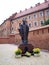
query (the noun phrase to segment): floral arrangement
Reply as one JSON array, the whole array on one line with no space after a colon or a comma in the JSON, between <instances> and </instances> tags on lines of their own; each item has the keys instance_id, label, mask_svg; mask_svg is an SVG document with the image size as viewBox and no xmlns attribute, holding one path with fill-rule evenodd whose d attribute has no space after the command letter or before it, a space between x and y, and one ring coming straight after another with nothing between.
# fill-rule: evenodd
<instances>
[{"instance_id":1,"label":"floral arrangement","mask_svg":"<svg viewBox=\"0 0 49 65\"><path fill-rule=\"evenodd\" d=\"M28 51L24 54L23 55L29 57L32 55L36 56L40 56L39 52L40 54L40 49L38 48L34 48L32 53L28 52ZM15 51L15 56L16 58L20 58L22 56L22 50L19 48L18 47Z\"/></svg>"},{"instance_id":2,"label":"floral arrangement","mask_svg":"<svg viewBox=\"0 0 49 65\"><path fill-rule=\"evenodd\" d=\"M40 53L40 49L38 48L34 48L33 50L34 54L39 54Z\"/></svg>"},{"instance_id":3,"label":"floral arrangement","mask_svg":"<svg viewBox=\"0 0 49 65\"><path fill-rule=\"evenodd\" d=\"M31 54L30 52L26 52L25 54L28 58L29 56L30 58Z\"/></svg>"},{"instance_id":4,"label":"floral arrangement","mask_svg":"<svg viewBox=\"0 0 49 65\"><path fill-rule=\"evenodd\" d=\"M19 48L15 50L15 54L18 55L22 54L22 50Z\"/></svg>"}]
</instances>

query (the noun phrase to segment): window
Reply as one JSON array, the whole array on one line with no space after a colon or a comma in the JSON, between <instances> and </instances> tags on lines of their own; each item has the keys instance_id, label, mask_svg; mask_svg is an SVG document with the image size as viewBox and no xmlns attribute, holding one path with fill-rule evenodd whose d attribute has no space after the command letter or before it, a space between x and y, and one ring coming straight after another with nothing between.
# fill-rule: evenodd
<instances>
[{"instance_id":1,"label":"window","mask_svg":"<svg viewBox=\"0 0 49 65\"><path fill-rule=\"evenodd\" d=\"M45 12L47 12L47 15L49 15L49 10Z\"/></svg>"},{"instance_id":2,"label":"window","mask_svg":"<svg viewBox=\"0 0 49 65\"><path fill-rule=\"evenodd\" d=\"M40 12L40 16L43 16L43 12Z\"/></svg>"},{"instance_id":3,"label":"window","mask_svg":"<svg viewBox=\"0 0 49 65\"><path fill-rule=\"evenodd\" d=\"M44 23L44 21L41 21L41 25L45 24Z\"/></svg>"},{"instance_id":4,"label":"window","mask_svg":"<svg viewBox=\"0 0 49 65\"><path fill-rule=\"evenodd\" d=\"M33 25L38 26L38 23L36 22L33 23L35 24Z\"/></svg>"},{"instance_id":5,"label":"window","mask_svg":"<svg viewBox=\"0 0 49 65\"><path fill-rule=\"evenodd\" d=\"M31 18L29 15L29 20Z\"/></svg>"},{"instance_id":6,"label":"window","mask_svg":"<svg viewBox=\"0 0 49 65\"><path fill-rule=\"evenodd\" d=\"M31 23L29 23L29 27L31 27Z\"/></svg>"},{"instance_id":7,"label":"window","mask_svg":"<svg viewBox=\"0 0 49 65\"><path fill-rule=\"evenodd\" d=\"M34 14L34 18L37 18L37 16L38 15Z\"/></svg>"}]
</instances>

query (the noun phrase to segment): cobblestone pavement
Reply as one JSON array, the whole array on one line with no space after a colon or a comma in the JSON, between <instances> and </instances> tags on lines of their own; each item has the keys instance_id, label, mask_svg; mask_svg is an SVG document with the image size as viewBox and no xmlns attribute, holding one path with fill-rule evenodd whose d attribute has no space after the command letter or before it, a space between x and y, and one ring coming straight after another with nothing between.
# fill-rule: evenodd
<instances>
[{"instance_id":1,"label":"cobblestone pavement","mask_svg":"<svg viewBox=\"0 0 49 65\"><path fill-rule=\"evenodd\" d=\"M16 45L8 44L0 44L0 65L49 65L49 53L45 52L41 52L40 55L40 57L33 57L35 56L27 57L15 58L14 50L18 47Z\"/></svg>"}]
</instances>

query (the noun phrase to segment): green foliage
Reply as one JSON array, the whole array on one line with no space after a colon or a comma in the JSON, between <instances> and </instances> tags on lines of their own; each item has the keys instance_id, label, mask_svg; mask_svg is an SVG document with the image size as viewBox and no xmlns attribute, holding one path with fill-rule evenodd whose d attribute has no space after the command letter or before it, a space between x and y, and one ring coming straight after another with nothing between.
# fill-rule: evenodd
<instances>
[{"instance_id":1,"label":"green foliage","mask_svg":"<svg viewBox=\"0 0 49 65\"><path fill-rule=\"evenodd\" d=\"M33 50L34 54L39 54L40 53L40 49L38 48L34 48Z\"/></svg>"},{"instance_id":2,"label":"green foliage","mask_svg":"<svg viewBox=\"0 0 49 65\"><path fill-rule=\"evenodd\" d=\"M22 51L19 47L17 50L16 48L15 54L18 55L22 54Z\"/></svg>"},{"instance_id":3,"label":"green foliage","mask_svg":"<svg viewBox=\"0 0 49 65\"><path fill-rule=\"evenodd\" d=\"M49 23L49 19L42 24L44 25L48 25Z\"/></svg>"}]
</instances>

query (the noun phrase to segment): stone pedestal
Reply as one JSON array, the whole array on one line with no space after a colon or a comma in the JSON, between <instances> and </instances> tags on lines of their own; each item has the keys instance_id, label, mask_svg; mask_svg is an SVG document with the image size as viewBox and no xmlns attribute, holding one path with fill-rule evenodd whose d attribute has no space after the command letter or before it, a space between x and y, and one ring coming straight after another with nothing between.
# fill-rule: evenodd
<instances>
[{"instance_id":1,"label":"stone pedestal","mask_svg":"<svg viewBox=\"0 0 49 65\"><path fill-rule=\"evenodd\" d=\"M27 51L31 53L34 47L32 44L21 44L17 47L20 48L22 50L22 54L23 54Z\"/></svg>"}]
</instances>

